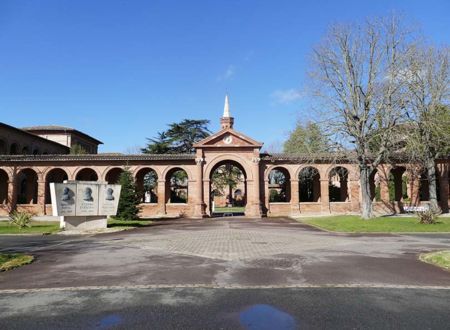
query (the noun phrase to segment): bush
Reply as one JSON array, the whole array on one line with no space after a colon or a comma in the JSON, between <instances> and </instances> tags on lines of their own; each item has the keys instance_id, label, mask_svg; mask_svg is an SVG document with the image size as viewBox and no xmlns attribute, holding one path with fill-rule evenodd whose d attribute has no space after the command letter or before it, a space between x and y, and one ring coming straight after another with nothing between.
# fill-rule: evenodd
<instances>
[{"instance_id":1,"label":"bush","mask_svg":"<svg viewBox=\"0 0 450 330\"><path fill-rule=\"evenodd\" d=\"M419 220L419 223L424 224L435 224L437 219L439 215L439 213L430 209L429 209L425 211L416 212L416 214Z\"/></svg>"},{"instance_id":2,"label":"bush","mask_svg":"<svg viewBox=\"0 0 450 330\"><path fill-rule=\"evenodd\" d=\"M21 229L27 227L31 227L32 214L25 212L14 212L10 215L9 220L9 222L15 225Z\"/></svg>"}]
</instances>

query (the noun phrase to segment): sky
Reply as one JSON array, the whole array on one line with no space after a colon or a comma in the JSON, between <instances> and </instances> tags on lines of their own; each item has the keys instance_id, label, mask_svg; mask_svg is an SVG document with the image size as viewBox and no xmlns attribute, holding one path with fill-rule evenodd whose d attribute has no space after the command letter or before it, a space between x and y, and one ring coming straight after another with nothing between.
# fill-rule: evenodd
<instances>
[{"instance_id":1,"label":"sky","mask_svg":"<svg viewBox=\"0 0 450 330\"><path fill-rule=\"evenodd\" d=\"M146 144L146 137L153 137L169 123L189 119L211 119L210 130L219 130L219 119L222 114L225 94L229 93L231 114L235 117L235 129L265 144L266 149L278 149L298 120L306 120L311 113L303 92L312 48L320 42L330 24L358 21L395 12L414 22L431 41L438 44L450 44L450 0L365 1L361 0L317 1L247 0L134 1L102 0L0 0L0 121L18 127L38 125L61 125L76 128L104 142L100 152L134 152Z\"/></svg>"}]
</instances>

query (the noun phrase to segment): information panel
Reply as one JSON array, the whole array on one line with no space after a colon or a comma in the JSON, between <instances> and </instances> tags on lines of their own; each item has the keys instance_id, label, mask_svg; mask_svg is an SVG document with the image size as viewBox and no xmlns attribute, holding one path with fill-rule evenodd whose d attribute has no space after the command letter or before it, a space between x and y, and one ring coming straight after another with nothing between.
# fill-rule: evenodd
<instances>
[{"instance_id":1,"label":"information panel","mask_svg":"<svg viewBox=\"0 0 450 330\"><path fill-rule=\"evenodd\" d=\"M121 191L121 185L113 185L95 182L79 182L71 181L62 183L50 183L53 214L55 216L83 216L116 215Z\"/></svg>"}]
</instances>

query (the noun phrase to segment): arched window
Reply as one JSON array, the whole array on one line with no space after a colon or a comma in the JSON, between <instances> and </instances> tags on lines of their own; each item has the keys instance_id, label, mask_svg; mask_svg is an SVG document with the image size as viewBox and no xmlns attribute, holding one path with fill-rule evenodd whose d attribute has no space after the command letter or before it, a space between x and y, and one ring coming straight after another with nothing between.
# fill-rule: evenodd
<instances>
[{"instance_id":1,"label":"arched window","mask_svg":"<svg viewBox=\"0 0 450 330\"><path fill-rule=\"evenodd\" d=\"M348 201L349 197L348 188L348 169L339 166L334 168L330 171L329 178L329 194L330 202L344 202Z\"/></svg>"},{"instance_id":2,"label":"arched window","mask_svg":"<svg viewBox=\"0 0 450 330\"><path fill-rule=\"evenodd\" d=\"M300 202L318 202L320 198L321 193L320 188L320 176L319 172L316 168L312 167L306 167L301 170L299 174L299 186Z\"/></svg>"},{"instance_id":3,"label":"arched window","mask_svg":"<svg viewBox=\"0 0 450 330\"><path fill-rule=\"evenodd\" d=\"M166 189L166 200L170 203L188 203L188 177L187 172L180 168L174 168L167 173L166 179L166 183L169 189Z\"/></svg>"},{"instance_id":4,"label":"arched window","mask_svg":"<svg viewBox=\"0 0 450 330\"><path fill-rule=\"evenodd\" d=\"M24 169L17 174L16 180L17 188L18 186L17 193L17 204L36 204L37 202L38 182L37 184L38 178L37 173L31 169Z\"/></svg>"},{"instance_id":5,"label":"arched window","mask_svg":"<svg viewBox=\"0 0 450 330\"><path fill-rule=\"evenodd\" d=\"M30 151L28 147L26 146L22 148L22 152L20 152L24 155L26 155L30 154Z\"/></svg>"},{"instance_id":6,"label":"arched window","mask_svg":"<svg viewBox=\"0 0 450 330\"><path fill-rule=\"evenodd\" d=\"M0 155L4 155L8 153L7 146L7 145L6 141L5 141L1 139L0 140Z\"/></svg>"},{"instance_id":7,"label":"arched window","mask_svg":"<svg viewBox=\"0 0 450 330\"><path fill-rule=\"evenodd\" d=\"M136 183L138 192L142 202L145 203L158 203L158 177L156 171L150 168L143 168L137 172L136 177Z\"/></svg>"},{"instance_id":8,"label":"arched window","mask_svg":"<svg viewBox=\"0 0 450 330\"><path fill-rule=\"evenodd\" d=\"M372 201L377 201L375 202L381 201L381 179L379 174L377 170L374 170L371 174L369 178L370 192Z\"/></svg>"},{"instance_id":9,"label":"arched window","mask_svg":"<svg viewBox=\"0 0 450 330\"><path fill-rule=\"evenodd\" d=\"M0 204L6 204L8 199L8 176L6 172L4 170L0 169Z\"/></svg>"},{"instance_id":10,"label":"arched window","mask_svg":"<svg viewBox=\"0 0 450 330\"><path fill-rule=\"evenodd\" d=\"M268 178L269 182L269 202L290 202L290 176L288 170L282 167L276 167L270 171Z\"/></svg>"},{"instance_id":11,"label":"arched window","mask_svg":"<svg viewBox=\"0 0 450 330\"><path fill-rule=\"evenodd\" d=\"M390 201L409 201L408 191L409 179L407 175L405 167L395 167L390 171L388 184L389 192L389 197Z\"/></svg>"},{"instance_id":12,"label":"arched window","mask_svg":"<svg viewBox=\"0 0 450 330\"><path fill-rule=\"evenodd\" d=\"M18 153L19 145L18 147L17 143L12 143L10 146L10 150L9 154L12 155L17 155Z\"/></svg>"}]
</instances>

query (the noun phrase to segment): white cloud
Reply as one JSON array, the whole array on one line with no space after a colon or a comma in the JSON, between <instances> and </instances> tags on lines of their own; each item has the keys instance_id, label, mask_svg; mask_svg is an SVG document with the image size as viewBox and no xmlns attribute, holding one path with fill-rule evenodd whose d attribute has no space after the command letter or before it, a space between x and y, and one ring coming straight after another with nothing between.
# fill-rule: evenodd
<instances>
[{"instance_id":1,"label":"white cloud","mask_svg":"<svg viewBox=\"0 0 450 330\"><path fill-rule=\"evenodd\" d=\"M225 72L218 76L217 79L218 81L222 81L231 79L235 74L236 71L234 65L230 64L225 71Z\"/></svg>"},{"instance_id":2,"label":"white cloud","mask_svg":"<svg viewBox=\"0 0 450 330\"><path fill-rule=\"evenodd\" d=\"M300 90L294 89L288 89L284 90L277 90L272 93L271 96L275 103L280 104L290 104L299 100L303 98L303 94Z\"/></svg>"}]
</instances>

